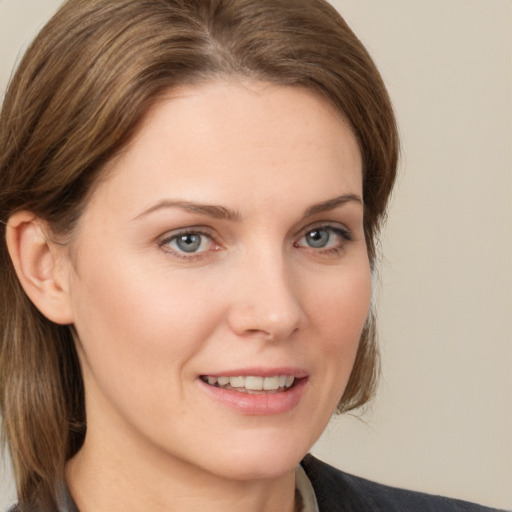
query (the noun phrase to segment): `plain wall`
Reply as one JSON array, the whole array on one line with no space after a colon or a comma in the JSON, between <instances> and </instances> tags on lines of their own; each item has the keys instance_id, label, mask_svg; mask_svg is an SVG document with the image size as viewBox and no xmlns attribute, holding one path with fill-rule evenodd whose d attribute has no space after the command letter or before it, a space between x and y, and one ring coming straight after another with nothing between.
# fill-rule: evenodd
<instances>
[{"instance_id":1,"label":"plain wall","mask_svg":"<svg viewBox=\"0 0 512 512\"><path fill-rule=\"evenodd\" d=\"M373 55L384 76L397 111L403 144L401 170L382 244L385 257L380 267L377 297L383 373L379 394L362 419L347 417L334 419L313 452L342 469L382 482L512 509L512 2L508 0L338 0L333 2ZM12 67L20 51L61 2L54 0L0 0L0 97L4 91ZM0 510L15 500L8 466L0 479Z\"/></svg>"}]
</instances>

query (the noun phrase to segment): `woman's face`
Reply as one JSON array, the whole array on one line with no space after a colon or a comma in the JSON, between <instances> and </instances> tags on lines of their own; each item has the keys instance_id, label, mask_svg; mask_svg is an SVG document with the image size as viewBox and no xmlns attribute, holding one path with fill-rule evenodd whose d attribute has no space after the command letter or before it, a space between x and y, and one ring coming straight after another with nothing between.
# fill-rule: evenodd
<instances>
[{"instance_id":1,"label":"woman's face","mask_svg":"<svg viewBox=\"0 0 512 512\"><path fill-rule=\"evenodd\" d=\"M109 165L105 180L98 185L79 223L69 256L69 294L86 391L88 434L84 450L110 452L124 465L144 457L164 464L196 469L235 479L272 477L291 470L317 439L331 417L348 381L369 306L371 291L370 272L363 230L361 154L351 130L324 100L304 89L251 83L215 83L175 90L152 108L130 146Z\"/></svg>"}]
</instances>

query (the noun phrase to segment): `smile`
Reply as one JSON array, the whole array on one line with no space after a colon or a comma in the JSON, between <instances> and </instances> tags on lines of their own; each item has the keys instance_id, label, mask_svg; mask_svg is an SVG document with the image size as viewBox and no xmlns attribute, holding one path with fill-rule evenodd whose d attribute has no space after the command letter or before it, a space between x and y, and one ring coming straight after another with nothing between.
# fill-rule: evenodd
<instances>
[{"instance_id":1,"label":"smile","mask_svg":"<svg viewBox=\"0 0 512 512\"><path fill-rule=\"evenodd\" d=\"M244 393L253 394L266 392L275 393L284 391L292 387L296 378L292 375L277 375L268 377L254 376L221 376L217 377L211 376L200 376L201 380L211 386L231 390L238 391Z\"/></svg>"}]
</instances>

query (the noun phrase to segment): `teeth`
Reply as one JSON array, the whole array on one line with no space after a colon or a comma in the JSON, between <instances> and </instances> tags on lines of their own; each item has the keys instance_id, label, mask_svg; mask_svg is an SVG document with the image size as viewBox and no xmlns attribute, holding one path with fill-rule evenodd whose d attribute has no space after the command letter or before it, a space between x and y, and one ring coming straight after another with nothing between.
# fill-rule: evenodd
<instances>
[{"instance_id":1,"label":"teeth","mask_svg":"<svg viewBox=\"0 0 512 512\"><path fill-rule=\"evenodd\" d=\"M266 390L277 390L279 387L279 380L280 380L279 376L274 376L276 377L266 377L264 380L263 385L263 389Z\"/></svg>"},{"instance_id":2,"label":"teeth","mask_svg":"<svg viewBox=\"0 0 512 512\"><path fill-rule=\"evenodd\" d=\"M230 381L230 386L234 388L243 387L245 387L245 378L243 377L232 377L228 380Z\"/></svg>"},{"instance_id":3,"label":"teeth","mask_svg":"<svg viewBox=\"0 0 512 512\"><path fill-rule=\"evenodd\" d=\"M213 386L220 387L225 387L231 389L244 389L250 391L277 391L280 389L286 389L291 387L295 381L295 377L291 375L278 375L276 376L267 377L253 376L234 376L230 377L224 376L218 377L206 376L202 377L202 380Z\"/></svg>"},{"instance_id":4,"label":"teeth","mask_svg":"<svg viewBox=\"0 0 512 512\"><path fill-rule=\"evenodd\" d=\"M260 391L263 389L263 377L259 377L249 376L245 378L245 388L249 390Z\"/></svg>"}]
</instances>

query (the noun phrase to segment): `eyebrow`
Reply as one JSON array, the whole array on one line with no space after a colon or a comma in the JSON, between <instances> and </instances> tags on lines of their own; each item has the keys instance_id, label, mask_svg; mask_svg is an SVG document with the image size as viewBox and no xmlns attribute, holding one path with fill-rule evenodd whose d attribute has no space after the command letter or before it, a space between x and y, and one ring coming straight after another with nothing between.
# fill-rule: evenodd
<instances>
[{"instance_id":1,"label":"eyebrow","mask_svg":"<svg viewBox=\"0 0 512 512\"><path fill-rule=\"evenodd\" d=\"M304 213L303 218L306 218L316 214L332 210L338 207L347 203L354 202L363 205L363 200L359 195L355 194L345 194L314 205L308 208Z\"/></svg>"},{"instance_id":2,"label":"eyebrow","mask_svg":"<svg viewBox=\"0 0 512 512\"><path fill-rule=\"evenodd\" d=\"M145 210L140 214L136 216L134 220L138 219L160 209L173 208L180 208L190 212L195 213L222 220L237 221L241 221L241 216L239 212L226 208L222 206L205 204L178 200L177 201L164 199L164 200L157 202L156 204Z\"/></svg>"},{"instance_id":3,"label":"eyebrow","mask_svg":"<svg viewBox=\"0 0 512 512\"><path fill-rule=\"evenodd\" d=\"M243 218L239 212L222 206L205 204L186 201L164 199L145 210L133 219L136 220L149 214L157 210L171 208L180 208L190 212L195 213L217 219L232 221L239 221ZM354 202L363 205L362 199L359 195L353 194L345 194L314 205L306 209L302 217L303 219L319 213L333 210L340 206L350 202Z\"/></svg>"}]
</instances>

